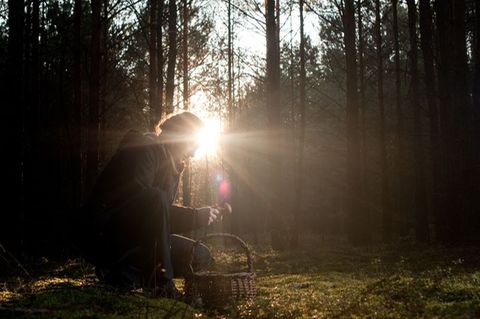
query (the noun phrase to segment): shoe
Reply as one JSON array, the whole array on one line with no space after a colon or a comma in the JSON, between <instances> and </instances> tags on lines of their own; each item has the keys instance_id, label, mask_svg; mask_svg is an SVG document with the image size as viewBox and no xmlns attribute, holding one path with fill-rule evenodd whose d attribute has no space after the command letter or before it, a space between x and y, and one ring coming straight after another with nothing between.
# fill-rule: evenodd
<instances>
[{"instance_id":1,"label":"shoe","mask_svg":"<svg viewBox=\"0 0 480 319\"><path fill-rule=\"evenodd\" d=\"M141 274L136 268L128 266L123 267L113 268L104 268L96 267L95 271L98 279L106 284L121 290L125 290L128 291L137 289L141 287Z\"/></svg>"}]
</instances>

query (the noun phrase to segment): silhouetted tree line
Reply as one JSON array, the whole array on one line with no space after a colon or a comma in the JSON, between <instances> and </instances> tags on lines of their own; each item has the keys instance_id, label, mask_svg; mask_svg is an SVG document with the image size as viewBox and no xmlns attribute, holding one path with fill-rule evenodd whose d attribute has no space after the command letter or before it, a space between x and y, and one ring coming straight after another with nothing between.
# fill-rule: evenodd
<instances>
[{"instance_id":1,"label":"silhouetted tree line","mask_svg":"<svg viewBox=\"0 0 480 319\"><path fill-rule=\"evenodd\" d=\"M480 202L478 198L479 163L478 126L478 57L479 9L477 1L397 1L358 1L302 2L306 13L317 16L320 27L320 48L315 47L292 29L297 38L285 36L281 51L281 89L277 103L284 143L274 165L280 165L281 183L287 187L274 192L269 185L278 183L278 173L273 180L266 176L262 151L251 146L248 173L249 179L244 186L246 195L250 185L261 185L259 189L271 189L274 195L274 201L282 203L275 210L274 218L285 220L290 227L293 244L305 227L332 236L344 235L352 243L389 242L408 239L424 242L435 241L450 243L478 240ZM238 127L255 133L272 118L262 110L269 105L268 42L267 38L267 77L256 82L243 98L244 112L239 114ZM284 1L284 9L290 15L293 2ZM304 64L306 59L306 80L302 80ZM305 171L294 169L304 162ZM307 120L305 134L302 129L305 116ZM273 142L269 147L273 148L281 142Z\"/></svg>"},{"instance_id":2,"label":"silhouetted tree line","mask_svg":"<svg viewBox=\"0 0 480 319\"><path fill-rule=\"evenodd\" d=\"M268 229L275 249L298 243L307 229L357 244L411 238L420 241L458 242L477 239L480 222L480 132L479 1L467 0L286 1L222 0L228 32L212 40L212 12L201 12L201 1L149 0L138 1L80 0L12 0L0 2L0 61L3 116L3 165L5 176L0 242L7 247L31 252L50 248L56 252L68 242L70 220L124 131L132 127L151 129L161 116L179 109L189 109L190 94L199 88L209 92L213 110L226 120L231 138L225 150L226 169L232 177L234 192L232 199L237 218L232 221L230 231L260 233ZM249 56L235 45L236 28L247 20L259 25L265 39L266 57ZM318 20L320 44L315 44L305 31L304 21L306 14ZM193 172L184 179L183 200L189 204ZM297 19L298 30L282 33L289 26L281 18ZM208 185L208 171L202 175Z\"/></svg>"},{"instance_id":3,"label":"silhouetted tree line","mask_svg":"<svg viewBox=\"0 0 480 319\"><path fill-rule=\"evenodd\" d=\"M199 14L200 2L184 2L180 9L175 0L125 1L93 0L89 1L17 0L1 2L0 33L0 58L2 105L5 109L3 131L5 142L2 159L5 170L5 199L0 232L0 240L8 249L25 251L31 253L58 253L68 246L72 218L91 187L99 171L111 154L121 136L129 129L151 130L164 114L170 113L182 103L173 99L176 82L180 77L182 59L176 53L181 49L182 37L179 33L178 12L183 9L183 19L191 20L189 35L190 54L182 66L197 67L207 53L206 45L212 25L209 17ZM203 71L196 71L200 77Z\"/></svg>"},{"instance_id":4,"label":"silhouetted tree line","mask_svg":"<svg viewBox=\"0 0 480 319\"><path fill-rule=\"evenodd\" d=\"M402 61L401 53L395 50L397 38L394 31L394 50L389 46L384 46L382 39L392 20L398 26L398 9L405 10L404 6L396 1L388 3L375 2L375 27L372 34L376 39L377 61L375 76L378 80L377 93L377 102L380 107L381 136L379 140L381 150L382 208L384 217L382 222L383 238L386 242L392 238L393 220L401 220L408 226L398 230L400 234L407 232L409 224L414 230L414 236L419 242L434 239L445 242L454 242L478 238L479 216L478 186L480 150L475 133L479 124L474 117L479 105L475 103L475 87L479 85L474 80L475 70L478 66L478 29L473 21L478 21L478 3L473 1L422 1L406 0L407 10L405 37L409 40L403 47L405 65L403 81L396 81L396 86L402 85L397 102L405 109L396 113L402 123L391 134L407 145L399 149L389 147L383 135L385 125L383 89L384 78L393 73L383 70L383 64L390 64L392 54ZM356 29L353 19L363 19L346 8L355 5L352 1L346 1L343 28L346 33ZM354 82L358 67L356 63L357 54L366 54L353 47L355 53L347 57L347 81ZM391 192L387 181L401 179L404 174L411 174L410 181L403 181L404 185L394 185ZM391 149L391 158L396 159L397 165L392 169L386 168L386 149ZM356 89L347 94L347 100L354 104L353 108L358 108L358 98L355 94ZM410 208L401 202L406 200L404 192L408 192L411 201ZM355 127L359 120L355 114L348 118ZM356 2L356 6L364 6L367 11L369 3ZM359 193L351 192L350 199L360 198ZM348 138L352 143L357 144L353 135L357 135L357 131ZM348 214L355 215L356 211L352 208ZM350 167L351 171L359 169ZM345 22L348 16L350 23ZM399 72L398 65L394 69Z\"/></svg>"}]
</instances>

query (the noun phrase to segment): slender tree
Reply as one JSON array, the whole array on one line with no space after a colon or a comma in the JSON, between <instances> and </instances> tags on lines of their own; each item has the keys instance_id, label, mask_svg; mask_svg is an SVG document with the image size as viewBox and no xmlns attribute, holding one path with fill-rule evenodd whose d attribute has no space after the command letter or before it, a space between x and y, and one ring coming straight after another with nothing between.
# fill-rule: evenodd
<instances>
[{"instance_id":1,"label":"slender tree","mask_svg":"<svg viewBox=\"0 0 480 319\"><path fill-rule=\"evenodd\" d=\"M348 225L348 234L350 242L356 244L361 244L369 241L369 237L367 229L368 222L364 218L364 210L362 210L361 200L360 196L361 192L361 167L359 159L360 155L359 124L358 115L357 72L356 50L355 43L355 19L354 4L353 0L346 0L343 18L344 39L346 64L346 99L347 131L347 203Z\"/></svg>"},{"instance_id":2,"label":"slender tree","mask_svg":"<svg viewBox=\"0 0 480 319\"><path fill-rule=\"evenodd\" d=\"M475 1L475 31L474 38L475 36L474 46L472 49L474 65L473 80L473 108L474 116L473 120L474 134L473 140L474 140L473 146L474 152L473 156L476 163L480 163L480 1ZM472 222L473 226L478 228L480 225L480 218L477 213L476 219ZM478 180L480 173L480 167L477 166L474 172L475 179ZM477 203L474 209L479 210L479 203Z\"/></svg>"},{"instance_id":3,"label":"slender tree","mask_svg":"<svg viewBox=\"0 0 480 319\"><path fill-rule=\"evenodd\" d=\"M24 96L25 114L30 113L31 99L31 65L32 29L32 1L30 0L26 2L24 10L25 10L24 17L25 24L24 25L24 46L23 51L24 57L23 61L24 83L23 81L24 86L25 98ZM28 152L29 145L30 143L28 130L25 134L25 144L26 152ZM28 162L29 155L25 154L26 160ZM29 121L28 116L25 116L26 123ZM26 166L27 171L30 164L26 163L27 167ZM25 172L29 176L29 172Z\"/></svg>"},{"instance_id":4,"label":"slender tree","mask_svg":"<svg viewBox=\"0 0 480 319\"><path fill-rule=\"evenodd\" d=\"M358 65L359 69L359 101L360 119L361 141L361 169L362 191L363 193L362 198L368 198L368 185L367 162L367 145L366 122L366 97L365 74L365 65L364 60L365 48L364 31L362 11L362 0L357 0L357 11L358 45L358 57L359 61ZM368 214L368 208L365 202L364 206L366 210L366 214Z\"/></svg>"},{"instance_id":5,"label":"slender tree","mask_svg":"<svg viewBox=\"0 0 480 319\"><path fill-rule=\"evenodd\" d=\"M376 49L377 75L377 90L379 110L380 120L379 134L380 154L381 179L382 197L382 213L383 237L384 241L389 242L391 239L391 213L389 205L389 187L387 167L386 140L385 142L385 119L384 96L384 80L382 44L381 17L381 9L380 0L375 0L375 27Z\"/></svg>"},{"instance_id":6,"label":"slender tree","mask_svg":"<svg viewBox=\"0 0 480 319\"><path fill-rule=\"evenodd\" d=\"M278 146L278 139L280 135L280 111L279 107L280 79L280 69L278 57L277 58L278 50L277 23L275 12L275 0L266 0L266 43L266 83L268 119L270 132L269 137L269 142L272 147L270 154L270 163L271 167L270 176L271 193L268 203L268 215L270 216L271 238L272 249L284 249L284 236L282 223L280 214L281 208L280 199L278 196L280 193L280 180L281 164Z\"/></svg>"},{"instance_id":7,"label":"slender tree","mask_svg":"<svg viewBox=\"0 0 480 319\"><path fill-rule=\"evenodd\" d=\"M158 121L162 118L164 95L164 70L163 37L164 13L164 0L158 0L157 21L157 61L158 65L157 72L157 80L158 100L157 109L153 110L153 115Z\"/></svg>"},{"instance_id":8,"label":"slender tree","mask_svg":"<svg viewBox=\"0 0 480 319\"><path fill-rule=\"evenodd\" d=\"M166 107L165 109L167 114L173 113L174 109L173 99L175 86L175 70L177 54L177 9L176 0L169 0L169 4L168 29L168 62L167 66L166 91Z\"/></svg>"},{"instance_id":9,"label":"slender tree","mask_svg":"<svg viewBox=\"0 0 480 319\"><path fill-rule=\"evenodd\" d=\"M89 84L89 103L88 124L87 157L87 176L86 183L88 190L92 187L96 178L99 166L99 143L100 127L99 108L100 86L100 45L101 23L101 0L91 0L92 17L91 34L91 66Z\"/></svg>"},{"instance_id":10,"label":"slender tree","mask_svg":"<svg viewBox=\"0 0 480 319\"><path fill-rule=\"evenodd\" d=\"M234 69L235 65L234 56L234 21L232 0L228 0L227 3L227 66L228 79L227 84L227 128L232 134L235 130L235 118L237 110L235 107L235 73ZM242 179L238 177L239 172L226 160L225 163L222 155L222 166L226 168L231 185L231 191L230 200L233 207L239 207L243 204L239 200L239 193L245 189ZM240 217L236 214L222 221L222 231L226 230L229 226L230 232L238 234L240 231ZM235 150L231 148L226 150L229 155L234 156Z\"/></svg>"},{"instance_id":11,"label":"slender tree","mask_svg":"<svg viewBox=\"0 0 480 319\"><path fill-rule=\"evenodd\" d=\"M32 59L31 64L32 64L31 69L32 73L31 78L31 90L32 94L31 101L31 114L32 120L31 122L32 126L31 128L34 133L33 135L37 136L36 132L38 132L38 126L39 98L40 90L39 86L40 82L40 52L39 48L40 26L40 0L32 0L32 32L31 43L32 41L31 55ZM33 140L33 144L37 144L37 140ZM35 151L34 157L36 157L37 155Z\"/></svg>"},{"instance_id":12,"label":"slender tree","mask_svg":"<svg viewBox=\"0 0 480 319\"><path fill-rule=\"evenodd\" d=\"M33 210L33 205L38 202L38 192L35 188L39 181L39 175L37 170L39 159L39 134L40 130L39 121L40 73L40 65L39 34L40 22L39 18L40 14L40 4L38 0L32 0L27 6L27 13L25 27L25 42L29 42L24 45L25 54L25 98L24 105L25 109L24 118L25 123L24 130L25 143L24 150L24 174L25 194L26 198L36 199L27 203L28 207L27 212Z\"/></svg>"},{"instance_id":13,"label":"slender tree","mask_svg":"<svg viewBox=\"0 0 480 319\"><path fill-rule=\"evenodd\" d=\"M475 0L475 39L473 51L474 63L474 73L473 94L474 110L476 114L475 121L475 126L477 129L477 141L480 141L480 87L480 2Z\"/></svg>"},{"instance_id":14,"label":"slender tree","mask_svg":"<svg viewBox=\"0 0 480 319\"><path fill-rule=\"evenodd\" d=\"M12 244L16 242L14 239L18 238L21 230L17 227L18 223L23 217L23 205L22 194L23 190L22 177L22 145L23 141L21 137L23 122L23 118L22 110L23 106L22 91L23 86L22 65L24 37L23 38L24 15L24 0L8 0L8 28L9 32L7 50L6 76L4 85L6 100L5 116L8 121L4 127L7 146L10 153L4 160L4 167L7 167L6 174L6 180L10 186L7 189L6 199L10 202L9 207L14 207L17 209L12 211L6 216L6 220L2 224L2 232L1 237L5 239L4 244Z\"/></svg>"},{"instance_id":15,"label":"slender tree","mask_svg":"<svg viewBox=\"0 0 480 319\"><path fill-rule=\"evenodd\" d=\"M461 240L465 234L465 222L467 206L467 196L469 192L464 188L469 185L468 170L466 156L467 147L466 143L467 135L465 129L468 122L468 103L466 81L467 70L465 30L464 16L465 12L465 0L452 1L454 0L444 1L436 0L435 6L437 33L438 62L437 64L439 105L442 147L445 156L442 162L442 170L446 176L442 186L444 196L441 201L442 211L438 214L439 219L437 223L439 227L438 232L440 240L449 242ZM454 216L451 212L456 212Z\"/></svg>"},{"instance_id":16,"label":"slender tree","mask_svg":"<svg viewBox=\"0 0 480 319\"><path fill-rule=\"evenodd\" d=\"M296 151L296 171L295 178L296 176L295 191L295 208L297 208L294 217L295 222L294 229L292 236L292 245L298 245L298 236L300 228L300 221L301 207L303 191L303 177L304 155L305 133L306 122L305 97L305 84L306 80L305 59L305 46L304 23L304 0L299 0L299 7L300 31L300 70L299 93L299 101L298 116L299 120L298 133L298 148Z\"/></svg>"},{"instance_id":17,"label":"slender tree","mask_svg":"<svg viewBox=\"0 0 480 319\"><path fill-rule=\"evenodd\" d=\"M73 54L73 85L74 89L73 93L74 97L73 108L73 130L72 135L73 179L75 198L75 203L80 204L83 196L82 183L82 153L81 140L82 133L81 129L82 107L82 62L81 55L82 45L81 41L82 9L82 0L75 0L74 5L74 33Z\"/></svg>"},{"instance_id":18,"label":"slender tree","mask_svg":"<svg viewBox=\"0 0 480 319\"><path fill-rule=\"evenodd\" d=\"M183 73L183 96L184 110L189 110L189 98L190 94L189 89L189 71L188 48L188 38L189 34L188 31L189 19L188 0L182 0L183 18L183 26L182 51ZM183 175L182 192L183 190L183 204L188 207L191 203L191 189L190 166L187 162Z\"/></svg>"},{"instance_id":19,"label":"slender tree","mask_svg":"<svg viewBox=\"0 0 480 319\"><path fill-rule=\"evenodd\" d=\"M100 121L99 128L100 132L99 137L99 166L102 167L106 160L107 154L107 149L106 145L107 141L107 118L106 114L107 110L107 87L109 59L109 44L108 40L109 30L109 0L102 0L102 7L101 28L102 30L100 40L100 73L99 106Z\"/></svg>"},{"instance_id":20,"label":"slender tree","mask_svg":"<svg viewBox=\"0 0 480 319\"><path fill-rule=\"evenodd\" d=\"M456 201L461 213L456 219L457 223L455 232L459 240L465 240L472 235L476 235L477 229L473 226L472 222L477 214L472 208L472 204L476 199L476 194L474 190L477 186L477 181L472 177L473 167L478 165L472 157L472 148L470 142L471 135L472 113L471 108L472 104L471 95L471 88L468 82L470 75L468 63L466 33L466 0L450 0L450 6L453 18L452 43L450 47L453 51L453 76L451 86L453 98L453 106L457 112L455 127L457 131L458 140L454 141L456 147L461 147L455 151L460 158L456 163L462 163L455 168L457 169L455 181L456 189Z\"/></svg>"},{"instance_id":21,"label":"slender tree","mask_svg":"<svg viewBox=\"0 0 480 319\"><path fill-rule=\"evenodd\" d=\"M233 62L232 41L232 35L231 12L231 0L228 0L227 14L227 18L228 36L227 34L228 42L228 81L227 85L228 95L228 124L230 129L232 128L234 119L233 118L233 101L232 97L233 93L232 86L233 86L232 67Z\"/></svg>"},{"instance_id":22,"label":"slender tree","mask_svg":"<svg viewBox=\"0 0 480 319\"><path fill-rule=\"evenodd\" d=\"M188 48L189 42L189 34L188 30L189 24L189 19L188 0L182 0L182 15L183 13L182 20L183 24L182 29L182 60L183 66L182 64L183 78L183 106L184 110L189 110L189 62L188 58L189 52Z\"/></svg>"},{"instance_id":23,"label":"slender tree","mask_svg":"<svg viewBox=\"0 0 480 319\"><path fill-rule=\"evenodd\" d=\"M157 11L158 0L149 0L150 7L149 44L149 58L150 62L149 67L149 96L150 118L150 125L152 128L158 123L159 119L157 116L157 111L159 107L158 86L158 52L157 54L158 47L157 43L158 39L157 33L158 29L158 9Z\"/></svg>"},{"instance_id":24,"label":"slender tree","mask_svg":"<svg viewBox=\"0 0 480 319\"><path fill-rule=\"evenodd\" d=\"M396 180L395 187L396 191L395 202L395 212L399 215L400 225L400 231L403 235L407 233L407 216L405 216L406 210L405 204L406 198L405 183L406 185L405 174L405 154L406 152L404 126L404 117L402 105L401 74L400 52L398 20L398 0L392 0L393 39L395 72L395 97L396 119L396 138L395 142L396 146L395 167L395 172Z\"/></svg>"},{"instance_id":25,"label":"slender tree","mask_svg":"<svg viewBox=\"0 0 480 319\"><path fill-rule=\"evenodd\" d=\"M444 242L449 241L450 230L451 226L449 222L447 213L452 206L450 193L452 188L447 181L451 180L453 171L449 164L451 157L452 144L450 140L452 131L452 120L450 114L451 109L450 106L449 81L451 70L450 72L449 64L451 60L451 56L449 48L449 29L447 21L449 15L448 8L448 1L443 1L435 0L436 29L437 31L436 37L437 41L436 46L438 51L437 56L438 61L436 65L437 67L438 89L439 112L440 118L441 146L444 152L445 157L441 159L442 169L443 174L441 188L443 191L441 194L439 209L436 213L436 231L438 239Z\"/></svg>"},{"instance_id":26,"label":"slender tree","mask_svg":"<svg viewBox=\"0 0 480 319\"><path fill-rule=\"evenodd\" d=\"M411 79L409 91L410 105L414 112L414 135L413 139L414 151L415 191L414 195L415 201L415 223L416 239L420 241L426 241L429 239L428 224L428 216L426 196L425 174L424 170L423 143L421 130L420 107L418 91L419 80L418 82L417 33L416 29L417 21L417 10L415 0L407 0L410 49L410 69Z\"/></svg>"},{"instance_id":27,"label":"slender tree","mask_svg":"<svg viewBox=\"0 0 480 319\"><path fill-rule=\"evenodd\" d=\"M434 70L434 58L432 38L433 38L433 29L432 22L433 20L430 0L420 0L419 4L421 49L423 54L424 69L425 75L424 79L427 99L430 124L431 162L432 172L432 210L437 222L440 220L438 214L441 210L440 194L441 190L440 185L442 185L441 176L441 163L442 157L440 145L439 120L437 100L437 94Z\"/></svg>"},{"instance_id":28,"label":"slender tree","mask_svg":"<svg viewBox=\"0 0 480 319\"><path fill-rule=\"evenodd\" d=\"M277 69L279 81L280 81L280 53L281 55L280 48L280 19L281 15L280 4L280 0L275 0L275 38L276 36L275 43L275 48L276 58L275 65L278 65L278 71Z\"/></svg>"}]
</instances>

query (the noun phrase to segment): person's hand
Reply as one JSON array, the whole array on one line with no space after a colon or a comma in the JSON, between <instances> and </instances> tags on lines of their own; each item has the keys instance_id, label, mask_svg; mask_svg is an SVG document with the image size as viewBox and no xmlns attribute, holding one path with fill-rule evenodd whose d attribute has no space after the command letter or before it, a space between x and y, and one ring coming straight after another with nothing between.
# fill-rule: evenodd
<instances>
[{"instance_id":1,"label":"person's hand","mask_svg":"<svg viewBox=\"0 0 480 319\"><path fill-rule=\"evenodd\" d=\"M198 209L198 213L203 215L203 214L208 216L208 224L206 225L210 225L213 223L222 219L222 215L220 209L214 206L214 207L209 206L207 207L203 207Z\"/></svg>"},{"instance_id":2,"label":"person's hand","mask_svg":"<svg viewBox=\"0 0 480 319\"><path fill-rule=\"evenodd\" d=\"M230 215L232 212L232 208L230 204L228 203L224 203L223 205L219 205L217 204L213 206L219 210L222 217L226 215Z\"/></svg>"}]
</instances>

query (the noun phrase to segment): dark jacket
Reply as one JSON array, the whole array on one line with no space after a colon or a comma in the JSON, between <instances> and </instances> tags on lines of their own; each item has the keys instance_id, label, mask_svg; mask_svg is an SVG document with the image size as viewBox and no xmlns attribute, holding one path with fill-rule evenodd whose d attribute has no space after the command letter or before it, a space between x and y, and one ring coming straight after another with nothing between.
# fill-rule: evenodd
<instances>
[{"instance_id":1,"label":"dark jacket","mask_svg":"<svg viewBox=\"0 0 480 319\"><path fill-rule=\"evenodd\" d=\"M151 212L137 211L131 211L131 218L136 219L136 215L150 213L159 214L169 211L170 233L183 233L205 225L208 221L208 216L198 214L194 208L173 205L177 192L179 181L183 167L174 163L173 159L168 150L162 142L162 137L154 134L142 134L132 129L124 137L120 143L118 149L97 180L87 204L89 208L92 227L101 230L105 224L116 218L115 214L130 202L134 201L147 191L153 191L166 198L166 205L170 206L168 210L159 206L158 203L146 208Z\"/></svg>"},{"instance_id":2,"label":"dark jacket","mask_svg":"<svg viewBox=\"0 0 480 319\"><path fill-rule=\"evenodd\" d=\"M209 216L205 214L199 214L194 208L173 205L183 167L174 161L167 148L162 142L162 137L154 134L142 134L137 131L131 130L124 137L120 143L118 149L97 179L90 196L82 211L81 219L86 231L83 235L89 238L82 241L80 249L87 255L92 253L95 259L104 251L112 250L112 245L118 249L119 253L130 246L140 244L161 232L182 233L207 225Z\"/></svg>"}]
</instances>

